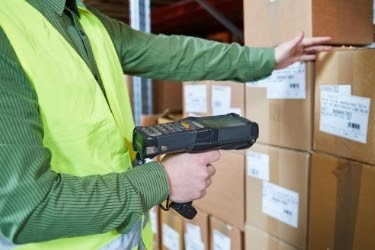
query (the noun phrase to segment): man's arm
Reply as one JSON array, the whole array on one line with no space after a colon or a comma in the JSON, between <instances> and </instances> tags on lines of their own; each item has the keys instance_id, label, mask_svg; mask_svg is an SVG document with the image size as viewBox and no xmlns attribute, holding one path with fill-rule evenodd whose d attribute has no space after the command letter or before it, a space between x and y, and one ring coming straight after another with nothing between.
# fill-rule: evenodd
<instances>
[{"instance_id":1,"label":"man's arm","mask_svg":"<svg viewBox=\"0 0 375 250\"><path fill-rule=\"evenodd\" d=\"M229 44L192 37L174 35L170 36L145 33L131 29L129 26L116 20L111 19L101 14L97 11L91 9L100 19L103 23L108 31L113 41L122 65L123 69L126 74L135 75L156 79L163 79L183 81L188 80L230 80L244 82L265 77L271 73L275 66L274 48L252 48L240 45L235 43Z\"/></svg>"}]
</instances>

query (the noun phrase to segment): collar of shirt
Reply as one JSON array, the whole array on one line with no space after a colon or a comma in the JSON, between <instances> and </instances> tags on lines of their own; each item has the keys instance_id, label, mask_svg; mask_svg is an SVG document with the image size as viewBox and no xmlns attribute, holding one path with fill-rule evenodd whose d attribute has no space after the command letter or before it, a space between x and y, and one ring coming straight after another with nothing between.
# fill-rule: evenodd
<instances>
[{"instance_id":1,"label":"collar of shirt","mask_svg":"<svg viewBox=\"0 0 375 250\"><path fill-rule=\"evenodd\" d=\"M52 1L43 1L44 6L45 5L57 14L61 16L62 15L65 8L66 7L67 7L72 11L79 15L78 9L79 8L77 7L86 9L86 7L82 0L56 0ZM33 0L29 0L29 2L33 2L36 3L39 1Z\"/></svg>"}]
</instances>

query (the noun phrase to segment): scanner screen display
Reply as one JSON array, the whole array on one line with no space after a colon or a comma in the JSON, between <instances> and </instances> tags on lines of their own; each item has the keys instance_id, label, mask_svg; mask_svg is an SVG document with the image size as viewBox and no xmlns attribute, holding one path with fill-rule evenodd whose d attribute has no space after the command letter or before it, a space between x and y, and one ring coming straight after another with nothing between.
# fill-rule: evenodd
<instances>
[{"instance_id":1,"label":"scanner screen display","mask_svg":"<svg viewBox=\"0 0 375 250\"><path fill-rule=\"evenodd\" d=\"M203 127L217 128L226 127L239 126L247 124L243 121L239 119L233 118L235 117L222 116L218 116L216 117L206 117L208 118L202 117L198 119L200 120L196 121L199 124L203 125Z\"/></svg>"}]
</instances>

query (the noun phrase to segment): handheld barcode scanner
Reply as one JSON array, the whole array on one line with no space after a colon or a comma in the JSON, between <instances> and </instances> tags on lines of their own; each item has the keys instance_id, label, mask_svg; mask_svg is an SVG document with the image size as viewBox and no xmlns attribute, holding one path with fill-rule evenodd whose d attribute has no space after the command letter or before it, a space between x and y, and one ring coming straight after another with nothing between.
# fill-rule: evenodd
<instances>
[{"instance_id":1,"label":"handheld barcode scanner","mask_svg":"<svg viewBox=\"0 0 375 250\"><path fill-rule=\"evenodd\" d=\"M256 142L259 132L258 124L238 115L233 113L224 115L201 117L187 117L178 121L144 127L140 126L135 127L133 131L133 146L137 156L137 165L143 164L147 158L152 158L158 155L173 153L180 153L184 152L191 153L195 153L218 149L225 150L236 150L249 148ZM167 207L161 205L162 209L167 210L171 207L187 219L193 219L197 212L191 202L185 203L176 203L172 201L169 205L167 200Z\"/></svg>"}]
</instances>

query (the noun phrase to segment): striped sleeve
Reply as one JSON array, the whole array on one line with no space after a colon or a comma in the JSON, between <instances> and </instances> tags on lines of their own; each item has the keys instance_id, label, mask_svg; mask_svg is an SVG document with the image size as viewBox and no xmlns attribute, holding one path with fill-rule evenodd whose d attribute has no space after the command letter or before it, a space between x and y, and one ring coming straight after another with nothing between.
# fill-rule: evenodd
<instances>
[{"instance_id":1,"label":"striped sleeve","mask_svg":"<svg viewBox=\"0 0 375 250\"><path fill-rule=\"evenodd\" d=\"M132 29L127 25L119 21L108 18L97 11L93 10L103 23L111 36L121 62L124 72L130 75L137 75L149 78L182 81L205 80L229 80L241 82L246 82L263 78L271 74L275 67L274 48L270 47L252 47L242 46L237 43L228 44L189 36L175 35L152 34L142 32Z\"/></svg>"}]
</instances>

